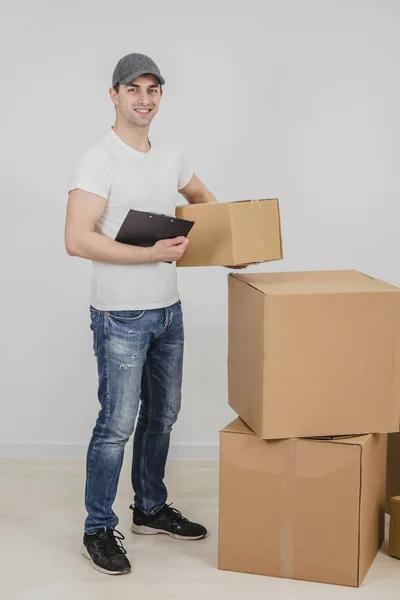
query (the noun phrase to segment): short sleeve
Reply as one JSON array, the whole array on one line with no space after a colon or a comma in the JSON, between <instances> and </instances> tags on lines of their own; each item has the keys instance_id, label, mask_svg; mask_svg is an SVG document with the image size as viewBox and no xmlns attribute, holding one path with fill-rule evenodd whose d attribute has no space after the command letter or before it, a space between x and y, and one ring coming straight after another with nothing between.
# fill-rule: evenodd
<instances>
[{"instance_id":1,"label":"short sleeve","mask_svg":"<svg viewBox=\"0 0 400 600\"><path fill-rule=\"evenodd\" d=\"M114 171L111 157L105 152L97 148L92 148L85 153L79 162L75 170L70 177L68 191L78 188L88 192L96 194L108 200L113 180L113 175Z\"/></svg>"},{"instance_id":2,"label":"short sleeve","mask_svg":"<svg viewBox=\"0 0 400 600\"><path fill-rule=\"evenodd\" d=\"M179 162L178 185L178 191L185 187L190 181L194 173L191 163L187 156L183 152L179 152Z\"/></svg>"}]
</instances>

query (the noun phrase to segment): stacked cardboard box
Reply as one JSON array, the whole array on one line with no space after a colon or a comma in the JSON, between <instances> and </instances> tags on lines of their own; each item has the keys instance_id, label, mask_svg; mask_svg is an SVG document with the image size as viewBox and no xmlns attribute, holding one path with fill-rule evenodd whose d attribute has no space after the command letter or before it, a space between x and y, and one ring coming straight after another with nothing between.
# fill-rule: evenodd
<instances>
[{"instance_id":1,"label":"stacked cardboard box","mask_svg":"<svg viewBox=\"0 0 400 600\"><path fill-rule=\"evenodd\" d=\"M239 419L221 431L221 452L219 568L236 571L354 586L358 586L373 560L383 540L383 517L385 442L383 435L370 435L329 440L295 438L275 441L261 440Z\"/></svg>"},{"instance_id":2,"label":"stacked cardboard box","mask_svg":"<svg viewBox=\"0 0 400 600\"><path fill-rule=\"evenodd\" d=\"M387 495L400 494L400 481L397 457L400 453L400 435L387 437L387 433L399 431L400 401L400 297L398 288L355 271L323 271L229 276L229 403L240 417L220 432L220 498L219 567L223 569L354 586L359 586L383 541L385 494L386 448L389 444ZM188 248L178 266L236 265L283 259L278 199L265 200L191 205L177 208L177 216L195 221ZM399 516L393 522L392 546L394 555L400 556L400 497L391 502Z\"/></svg>"},{"instance_id":3,"label":"stacked cardboard box","mask_svg":"<svg viewBox=\"0 0 400 600\"><path fill-rule=\"evenodd\" d=\"M221 432L219 566L223 569L354 586L359 586L383 540L385 496L386 434L399 430L399 389L400 289L355 271L315 272L229 275L229 403L240 417Z\"/></svg>"}]
</instances>

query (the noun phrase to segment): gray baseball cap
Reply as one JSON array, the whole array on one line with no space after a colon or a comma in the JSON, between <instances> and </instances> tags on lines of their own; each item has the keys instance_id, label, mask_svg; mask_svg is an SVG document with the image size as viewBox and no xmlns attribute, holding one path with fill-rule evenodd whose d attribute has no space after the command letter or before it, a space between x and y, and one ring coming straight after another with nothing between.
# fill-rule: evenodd
<instances>
[{"instance_id":1,"label":"gray baseball cap","mask_svg":"<svg viewBox=\"0 0 400 600\"><path fill-rule=\"evenodd\" d=\"M163 86L166 82L162 76L158 67L151 58L145 55L137 53L132 53L125 56L119 60L114 70L112 78L112 87L116 87L117 83L128 84L141 75L150 74L155 76Z\"/></svg>"}]
</instances>

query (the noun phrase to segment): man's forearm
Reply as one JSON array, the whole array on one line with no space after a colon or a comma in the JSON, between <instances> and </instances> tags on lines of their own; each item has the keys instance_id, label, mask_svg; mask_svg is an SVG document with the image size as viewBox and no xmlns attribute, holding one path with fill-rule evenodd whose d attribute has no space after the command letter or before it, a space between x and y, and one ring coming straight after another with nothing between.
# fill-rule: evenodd
<instances>
[{"instance_id":1,"label":"man's forearm","mask_svg":"<svg viewBox=\"0 0 400 600\"><path fill-rule=\"evenodd\" d=\"M204 190L199 191L192 195L188 201L190 202L188 203L210 203L217 202L217 200L215 196L207 189L202 189Z\"/></svg>"},{"instance_id":2,"label":"man's forearm","mask_svg":"<svg viewBox=\"0 0 400 600\"><path fill-rule=\"evenodd\" d=\"M199 196L199 200L198 198L197 202L204 203L210 203L217 202L217 200L215 196L207 189L206 188Z\"/></svg>"},{"instance_id":3,"label":"man's forearm","mask_svg":"<svg viewBox=\"0 0 400 600\"><path fill-rule=\"evenodd\" d=\"M99 262L122 264L147 263L154 262L150 248L135 246L118 242L110 238L95 232L87 232L78 239L65 245L69 255L76 256Z\"/></svg>"},{"instance_id":4,"label":"man's forearm","mask_svg":"<svg viewBox=\"0 0 400 600\"><path fill-rule=\"evenodd\" d=\"M210 203L217 202L216 198L200 180L195 173L187 186L179 190L189 204L206 203Z\"/></svg>"}]
</instances>

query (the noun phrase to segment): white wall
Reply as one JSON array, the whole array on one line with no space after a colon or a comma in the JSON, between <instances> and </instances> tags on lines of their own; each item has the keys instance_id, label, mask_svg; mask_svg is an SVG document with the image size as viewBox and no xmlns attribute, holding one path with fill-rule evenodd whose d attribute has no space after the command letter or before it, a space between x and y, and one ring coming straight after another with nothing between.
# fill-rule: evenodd
<instances>
[{"instance_id":1,"label":"white wall","mask_svg":"<svg viewBox=\"0 0 400 600\"><path fill-rule=\"evenodd\" d=\"M251 267L251 271L355 268L399 285L400 238L399 233L399 100L400 4L394 0L274 0L236 2L220 1L154 0L149 3L129 1L71 0L67 3L24 0L9 8L1 26L2 51L0 55L2 86L0 101L2 181L1 255L2 265L1 388L0 452L9 456L83 456L97 415L96 374L88 317L90 263L65 254L63 236L68 175L81 153L103 136L113 122L114 112L108 93L112 71L119 57L133 51L149 54L159 65L167 82L161 108L153 126L152 137L172 137L185 146L199 175L221 201L278 196L281 201L285 261ZM173 435L172 456L217 456L218 431L235 415L227 405L227 270L222 268L180 269L179 274L186 326L186 348L183 410Z\"/></svg>"}]
</instances>

